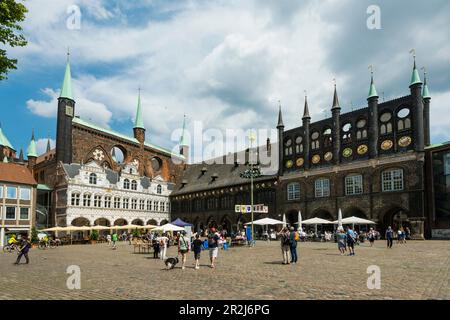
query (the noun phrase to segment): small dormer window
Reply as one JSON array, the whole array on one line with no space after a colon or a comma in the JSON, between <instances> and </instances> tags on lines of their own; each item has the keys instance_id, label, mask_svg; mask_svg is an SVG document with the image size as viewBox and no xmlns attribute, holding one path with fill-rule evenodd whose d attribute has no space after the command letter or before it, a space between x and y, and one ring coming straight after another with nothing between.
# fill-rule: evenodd
<instances>
[{"instance_id":1,"label":"small dormer window","mask_svg":"<svg viewBox=\"0 0 450 320\"><path fill-rule=\"evenodd\" d=\"M162 194L162 187L163 186L159 185L157 187L157 194Z\"/></svg>"},{"instance_id":2,"label":"small dormer window","mask_svg":"<svg viewBox=\"0 0 450 320\"><path fill-rule=\"evenodd\" d=\"M211 176L212 180L213 181L214 181L218 178L218 174L216 173L215 173Z\"/></svg>"},{"instance_id":3,"label":"small dormer window","mask_svg":"<svg viewBox=\"0 0 450 320\"><path fill-rule=\"evenodd\" d=\"M89 184L93 184L96 185L97 183L97 175L95 173L91 173L89 177Z\"/></svg>"},{"instance_id":4,"label":"small dormer window","mask_svg":"<svg viewBox=\"0 0 450 320\"><path fill-rule=\"evenodd\" d=\"M202 175L203 175L208 171L206 167L203 167L201 170Z\"/></svg>"},{"instance_id":5,"label":"small dormer window","mask_svg":"<svg viewBox=\"0 0 450 320\"><path fill-rule=\"evenodd\" d=\"M123 183L123 188L128 190L129 188L130 190L130 183L129 179L125 179Z\"/></svg>"},{"instance_id":6,"label":"small dormer window","mask_svg":"<svg viewBox=\"0 0 450 320\"><path fill-rule=\"evenodd\" d=\"M131 167L129 171L131 171L128 173L133 174L133 169Z\"/></svg>"},{"instance_id":7,"label":"small dormer window","mask_svg":"<svg viewBox=\"0 0 450 320\"><path fill-rule=\"evenodd\" d=\"M131 183L131 189L133 190L137 190L137 184L136 180L133 180Z\"/></svg>"}]
</instances>

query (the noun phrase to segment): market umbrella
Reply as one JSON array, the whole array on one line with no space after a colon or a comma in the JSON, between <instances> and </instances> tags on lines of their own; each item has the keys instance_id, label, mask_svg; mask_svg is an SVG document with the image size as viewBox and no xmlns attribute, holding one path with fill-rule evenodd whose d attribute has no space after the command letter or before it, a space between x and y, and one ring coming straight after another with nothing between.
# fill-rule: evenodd
<instances>
[{"instance_id":1,"label":"market umbrella","mask_svg":"<svg viewBox=\"0 0 450 320\"><path fill-rule=\"evenodd\" d=\"M332 224L333 222L323 219L315 217L315 218L308 219L303 221L302 223L308 225L314 225L315 227L315 232L317 235L317 225L320 224Z\"/></svg>"},{"instance_id":2,"label":"market umbrella","mask_svg":"<svg viewBox=\"0 0 450 320\"><path fill-rule=\"evenodd\" d=\"M173 225L174 224L169 223L165 224L165 225L154 228L152 231L162 231L163 233L173 231L184 231L185 229L181 227Z\"/></svg>"},{"instance_id":3,"label":"market umbrella","mask_svg":"<svg viewBox=\"0 0 450 320\"><path fill-rule=\"evenodd\" d=\"M253 224L256 225L274 225L283 224L286 222L269 218L264 218L262 219L261 219L253 221ZM250 222L246 223L245 224L245 225L249 225L252 223Z\"/></svg>"},{"instance_id":4,"label":"market umbrella","mask_svg":"<svg viewBox=\"0 0 450 320\"><path fill-rule=\"evenodd\" d=\"M286 216L287 215L283 214L283 227L286 227L286 223L287 225L286 220Z\"/></svg>"},{"instance_id":5,"label":"market umbrella","mask_svg":"<svg viewBox=\"0 0 450 320\"><path fill-rule=\"evenodd\" d=\"M90 227L92 231L93 230L110 230L110 227L106 226L97 225L95 226Z\"/></svg>"},{"instance_id":6,"label":"market umbrella","mask_svg":"<svg viewBox=\"0 0 450 320\"><path fill-rule=\"evenodd\" d=\"M64 227L51 227L53 228L49 228L41 230L41 231L48 232L53 232L64 231Z\"/></svg>"},{"instance_id":7,"label":"market umbrella","mask_svg":"<svg viewBox=\"0 0 450 320\"><path fill-rule=\"evenodd\" d=\"M149 225L139 226L138 229L153 229L158 227L156 225L152 225L148 224Z\"/></svg>"},{"instance_id":8,"label":"market umbrella","mask_svg":"<svg viewBox=\"0 0 450 320\"><path fill-rule=\"evenodd\" d=\"M300 209L298 212L298 220L297 224L299 225L298 227L298 231L302 232L302 217Z\"/></svg>"},{"instance_id":9,"label":"market umbrella","mask_svg":"<svg viewBox=\"0 0 450 320\"><path fill-rule=\"evenodd\" d=\"M370 220L365 219L353 216L351 217L345 218L341 220L341 227L343 223L344 224L352 224L353 229L354 229L354 225L363 225L376 224L376 223ZM339 221L334 221L333 224L339 223Z\"/></svg>"}]
</instances>

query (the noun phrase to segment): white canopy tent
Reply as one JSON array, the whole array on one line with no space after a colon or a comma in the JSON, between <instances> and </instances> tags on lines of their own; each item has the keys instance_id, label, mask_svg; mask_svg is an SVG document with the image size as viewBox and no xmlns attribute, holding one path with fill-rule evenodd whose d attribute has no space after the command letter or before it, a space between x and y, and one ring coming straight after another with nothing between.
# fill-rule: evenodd
<instances>
[{"instance_id":1,"label":"white canopy tent","mask_svg":"<svg viewBox=\"0 0 450 320\"><path fill-rule=\"evenodd\" d=\"M253 224L256 225L275 225L284 224L285 222L279 220L268 218L265 218L261 219L253 221ZM245 225L250 225L251 223L250 221L249 223L245 223Z\"/></svg>"},{"instance_id":2,"label":"white canopy tent","mask_svg":"<svg viewBox=\"0 0 450 320\"><path fill-rule=\"evenodd\" d=\"M313 218L302 221L302 224L309 225L314 225L315 227L315 234L317 234L317 225L328 224L332 224L333 222L323 219L316 217L314 218Z\"/></svg>"},{"instance_id":3,"label":"white canopy tent","mask_svg":"<svg viewBox=\"0 0 450 320\"><path fill-rule=\"evenodd\" d=\"M353 229L354 227L354 225L363 225L376 224L376 223L370 220L365 219L353 216L351 217L345 218L341 220L341 225L347 224L345 225L351 224ZM339 225L339 220L337 220L332 223L337 224Z\"/></svg>"}]
</instances>

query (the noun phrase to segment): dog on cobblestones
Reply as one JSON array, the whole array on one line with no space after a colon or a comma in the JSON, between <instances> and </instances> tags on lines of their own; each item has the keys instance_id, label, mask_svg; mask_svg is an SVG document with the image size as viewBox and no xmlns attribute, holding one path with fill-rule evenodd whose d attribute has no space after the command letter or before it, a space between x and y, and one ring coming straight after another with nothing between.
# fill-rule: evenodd
<instances>
[{"instance_id":1,"label":"dog on cobblestones","mask_svg":"<svg viewBox=\"0 0 450 320\"><path fill-rule=\"evenodd\" d=\"M166 269L169 270L174 268L179 261L178 257L173 257L175 258L167 258L165 261Z\"/></svg>"}]
</instances>

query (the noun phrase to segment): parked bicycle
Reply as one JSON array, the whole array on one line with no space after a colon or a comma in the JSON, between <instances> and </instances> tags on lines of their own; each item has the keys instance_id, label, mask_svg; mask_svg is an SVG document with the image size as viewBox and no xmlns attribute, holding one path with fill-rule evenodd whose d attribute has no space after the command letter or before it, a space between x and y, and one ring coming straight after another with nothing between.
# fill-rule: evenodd
<instances>
[{"instance_id":1,"label":"parked bicycle","mask_svg":"<svg viewBox=\"0 0 450 320\"><path fill-rule=\"evenodd\" d=\"M3 247L3 251L6 253L12 253L16 251L18 254L19 252L19 246L16 244L9 244Z\"/></svg>"},{"instance_id":2,"label":"parked bicycle","mask_svg":"<svg viewBox=\"0 0 450 320\"><path fill-rule=\"evenodd\" d=\"M43 250L49 248L51 248L52 249L57 247L58 245L58 243L54 240L44 241L46 240L41 240L40 242L39 240L38 248Z\"/></svg>"}]
</instances>

